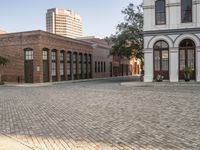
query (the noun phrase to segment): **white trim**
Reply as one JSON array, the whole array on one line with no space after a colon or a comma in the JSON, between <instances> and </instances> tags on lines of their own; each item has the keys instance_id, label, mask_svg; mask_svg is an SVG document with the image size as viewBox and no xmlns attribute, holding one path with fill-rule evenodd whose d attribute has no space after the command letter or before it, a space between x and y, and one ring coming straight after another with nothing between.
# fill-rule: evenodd
<instances>
[{"instance_id":1,"label":"white trim","mask_svg":"<svg viewBox=\"0 0 200 150\"><path fill-rule=\"evenodd\" d=\"M163 40L168 43L169 47L169 48L173 47L173 40L168 36L162 35L157 36L154 37L150 40L149 41L147 47L153 49L154 44L158 41L161 40Z\"/></svg>"}]
</instances>

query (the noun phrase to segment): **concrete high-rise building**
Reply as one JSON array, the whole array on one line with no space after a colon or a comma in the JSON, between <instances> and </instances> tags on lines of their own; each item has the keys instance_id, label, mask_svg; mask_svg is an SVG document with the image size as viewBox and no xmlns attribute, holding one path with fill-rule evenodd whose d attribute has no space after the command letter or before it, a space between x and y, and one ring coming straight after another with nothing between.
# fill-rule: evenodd
<instances>
[{"instance_id":1,"label":"concrete high-rise building","mask_svg":"<svg viewBox=\"0 0 200 150\"><path fill-rule=\"evenodd\" d=\"M48 9L46 15L46 28L47 32L48 32L60 35L67 37L74 38L81 37L82 35L82 20L80 16L73 11L71 10L60 9L56 8L51 8L53 9Z\"/></svg>"}]
</instances>

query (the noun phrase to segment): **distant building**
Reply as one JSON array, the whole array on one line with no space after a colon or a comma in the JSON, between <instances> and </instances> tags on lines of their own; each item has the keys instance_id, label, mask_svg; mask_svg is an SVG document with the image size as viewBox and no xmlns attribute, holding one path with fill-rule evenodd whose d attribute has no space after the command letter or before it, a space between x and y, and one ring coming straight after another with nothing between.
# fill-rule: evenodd
<instances>
[{"instance_id":1,"label":"distant building","mask_svg":"<svg viewBox=\"0 0 200 150\"><path fill-rule=\"evenodd\" d=\"M60 9L56 8L51 8L53 9L48 9L46 15L46 31L51 33L56 34L63 36L72 38L81 37L82 35L82 20L80 16L73 11L71 10Z\"/></svg>"},{"instance_id":2,"label":"distant building","mask_svg":"<svg viewBox=\"0 0 200 150\"><path fill-rule=\"evenodd\" d=\"M83 41L85 41L91 44L93 48L93 76L94 78L111 77L113 74L112 64L113 62L113 56L110 56L110 53L111 45L108 45L106 41L102 39L98 38L97 38L94 36L89 36L87 37L77 38Z\"/></svg>"},{"instance_id":3,"label":"distant building","mask_svg":"<svg viewBox=\"0 0 200 150\"><path fill-rule=\"evenodd\" d=\"M102 77L117 76L123 76L130 75L132 74L132 70L129 69L133 69L131 66L130 61L126 58L120 58L116 56L112 56L110 55L110 51L112 47L112 44L108 44L104 39L97 38L93 36L89 36L87 37L78 38L78 39L89 42L92 44L93 50L93 60L94 58L93 65L93 76L96 78Z\"/></svg>"}]
</instances>

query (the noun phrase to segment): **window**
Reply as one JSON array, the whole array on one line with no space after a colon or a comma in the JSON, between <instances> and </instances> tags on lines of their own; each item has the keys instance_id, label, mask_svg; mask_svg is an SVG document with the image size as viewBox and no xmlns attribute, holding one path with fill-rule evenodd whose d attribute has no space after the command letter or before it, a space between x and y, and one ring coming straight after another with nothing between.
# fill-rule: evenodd
<instances>
[{"instance_id":1,"label":"window","mask_svg":"<svg viewBox=\"0 0 200 150\"><path fill-rule=\"evenodd\" d=\"M100 62L98 62L98 72L100 72Z\"/></svg>"},{"instance_id":2,"label":"window","mask_svg":"<svg viewBox=\"0 0 200 150\"><path fill-rule=\"evenodd\" d=\"M81 76L82 72L82 53L80 53L79 56L79 73Z\"/></svg>"},{"instance_id":3,"label":"window","mask_svg":"<svg viewBox=\"0 0 200 150\"><path fill-rule=\"evenodd\" d=\"M97 71L97 62L95 60L95 74Z\"/></svg>"},{"instance_id":4,"label":"window","mask_svg":"<svg viewBox=\"0 0 200 150\"><path fill-rule=\"evenodd\" d=\"M74 53L73 56L73 71L74 75L77 75L77 53Z\"/></svg>"},{"instance_id":5,"label":"window","mask_svg":"<svg viewBox=\"0 0 200 150\"><path fill-rule=\"evenodd\" d=\"M92 62L92 55L89 55L88 64L88 70L89 76L92 72L92 66L91 68Z\"/></svg>"},{"instance_id":6,"label":"window","mask_svg":"<svg viewBox=\"0 0 200 150\"><path fill-rule=\"evenodd\" d=\"M67 71L68 79L70 77L71 73L71 52L68 52L67 55Z\"/></svg>"},{"instance_id":7,"label":"window","mask_svg":"<svg viewBox=\"0 0 200 150\"><path fill-rule=\"evenodd\" d=\"M56 63L54 62L52 62L52 76L56 76Z\"/></svg>"},{"instance_id":8,"label":"window","mask_svg":"<svg viewBox=\"0 0 200 150\"><path fill-rule=\"evenodd\" d=\"M65 69L64 60L64 52L63 50L60 54L60 75L63 76L64 76L64 67Z\"/></svg>"},{"instance_id":9,"label":"window","mask_svg":"<svg viewBox=\"0 0 200 150\"><path fill-rule=\"evenodd\" d=\"M43 60L48 60L48 50L43 50Z\"/></svg>"},{"instance_id":10,"label":"window","mask_svg":"<svg viewBox=\"0 0 200 150\"><path fill-rule=\"evenodd\" d=\"M84 69L83 67L84 71L84 74L87 74L87 54L85 54L84 57Z\"/></svg>"},{"instance_id":11,"label":"window","mask_svg":"<svg viewBox=\"0 0 200 150\"><path fill-rule=\"evenodd\" d=\"M101 62L101 72L103 72L103 62Z\"/></svg>"},{"instance_id":12,"label":"window","mask_svg":"<svg viewBox=\"0 0 200 150\"><path fill-rule=\"evenodd\" d=\"M63 50L60 54L60 61L64 61L64 53Z\"/></svg>"},{"instance_id":13,"label":"window","mask_svg":"<svg viewBox=\"0 0 200 150\"><path fill-rule=\"evenodd\" d=\"M56 52L54 51L52 51L52 61L55 61L56 59Z\"/></svg>"},{"instance_id":14,"label":"window","mask_svg":"<svg viewBox=\"0 0 200 150\"><path fill-rule=\"evenodd\" d=\"M104 61L104 72L106 72L106 63Z\"/></svg>"},{"instance_id":15,"label":"window","mask_svg":"<svg viewBox=\"0 0 200 150\"><path fill-rule=\"evenodd\" d=\"M182 23L191 22L192 22L192 0L181 0L181 19Z\"/></svg>"},{"instance_id":16,"label":"window","mask_svg":"<svg viewBox=\"0 0 200 150\"><path fill-rule=\"evenodd\" d=\"M196 63L195 59L196 57L195 53L195 49L196 45L195 45L194 41L193 41L190 39L185 39L182 41L181 42L179 46L179 79L185 79L185 77L184 68L187 67L191 68L191 73L190 78L194 80L195 80L196 76L195 70L196 66L195 61Z\"/></svg>"},{"instance_id":17,"label":"window","mask_svg":"<svg viewBox=\"0 0 200 150\"><path fill-rule=\"evenodd\" d=\"M56 51L52 51L51 56L52 54L52 62L51 66L52 76L56 76Z\"/></svg>"},{"instance_id":18,"label":"window","mask_svg":"<svg viewBox=\"0 0 200 150\"><path fill-rule=\"evenodd\" d=\"M156 0L155 5L155 17L156 25L161 25L166 24L166 13L165 0Z\"/></svg>"},{"instance_id":19,"label":"window","mask_svg":"<svg viewBox=\"0 0 200 150\"><path fill-rule=\"evenodd\" d=\"M33 50L31 49L25 49L25 60L33 60Z\"/></svg>"}]
</instances>

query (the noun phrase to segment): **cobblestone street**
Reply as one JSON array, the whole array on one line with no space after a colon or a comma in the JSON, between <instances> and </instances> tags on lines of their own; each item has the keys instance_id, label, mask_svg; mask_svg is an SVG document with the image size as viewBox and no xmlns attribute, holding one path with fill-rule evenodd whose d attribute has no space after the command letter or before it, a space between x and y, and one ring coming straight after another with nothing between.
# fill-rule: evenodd
<instances>
[{"instance_id":1,"label":"cobblestone street","mask_svg":"<svg viewBox=\"0 0 200 150\"><path fill-rule=\"evenodd\" d=\"M0 134L7 136L25 145L31 149L40 150L200 150L200 86L187 85L179 86L136 86L125 86L119 83L127 80L116 79L111 80L105 80L71 83L66 83L36 87L23 87L1 86L0 89ZM16 150L14 146L12 150Z\"/></svg>"}]
</instances>

